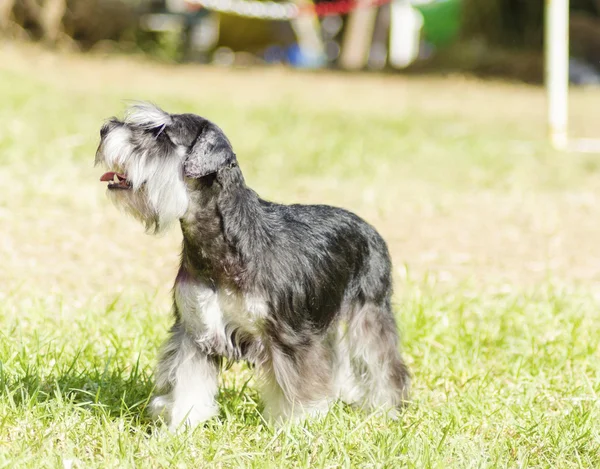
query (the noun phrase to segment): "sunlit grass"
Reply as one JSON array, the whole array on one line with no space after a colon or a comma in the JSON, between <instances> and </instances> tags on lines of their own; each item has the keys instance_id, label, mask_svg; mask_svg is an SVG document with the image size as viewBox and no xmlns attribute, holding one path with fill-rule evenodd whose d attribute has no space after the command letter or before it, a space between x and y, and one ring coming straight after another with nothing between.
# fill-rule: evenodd
<instances>
[{"instance_id":1,"label":"sunlit grass","mask_svg":"<svg viewBox=\"0 0 600 469\"><path fill-rule=\"evenodd\" d=\"M600 365L599 300L600 230L599 168L593 155L562 155L549 150L544 140L542 91L536 88L471 81L457 77L432 79L207 69L196 67L163 67L117 59L67 57L21 48L0 52L0 281L0 467L395 467L600 467ZM324 420L275 429L265 425L251 371L241 364L223 372L219 417L194 431L173 436L149 420L145 411L153 386L152 370L157 351L171 322L169 292L175 273L181 237L177 229L158 239L144 235L142 228L109 205L92 163L102 119L123 111L125 99L149 99L171 111L200 113L215 120L230 136L249 184L265 197L281 201L320 202L346 206L372 222L389 242L395 265L396 288L395 307L401 328L404 353L414 375L413 402L397 422L336 405ZM600 94L582 90L574 95L575 111L591 115L600 102ZM584 124L575 130L585 134L591 130Z\"/></svg>"}]
</instances>

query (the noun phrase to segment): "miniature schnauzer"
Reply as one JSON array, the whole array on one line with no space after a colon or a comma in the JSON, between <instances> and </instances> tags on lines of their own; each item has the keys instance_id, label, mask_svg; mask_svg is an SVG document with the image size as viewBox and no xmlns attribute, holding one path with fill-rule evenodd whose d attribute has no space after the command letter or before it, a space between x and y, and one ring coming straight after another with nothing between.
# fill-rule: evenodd
<instances>
[{"instance_id":1,"label":"miniature schnauzer","mask_svg":"<svg viewBox=\"0 0 600 469\"><path fill-rule=\"evenodd\" d=\"M159 360L156 375L157 396L152 399L151 409L174 429L182 424L195 425L219 413L215 400L221 360L244 360L258 368L267 419L281 421L324 412L337 399L369 409L383 408L394 413L408 398L410 375L400 355L397 328L390 302L392 291L391 262L386 244L373 227L351 212L325 205L282 205L263 200L246 185L229 140L217 125L194 114L170 114L151 104L142 103L130 107L123 120L109 119L102 128L95 162L109 170L100 179L108 183L108 196L155 233L164 230L171 222L179 220L183 235L181 262L174 286L174 323Z\"/></svg>"}]
</instances>

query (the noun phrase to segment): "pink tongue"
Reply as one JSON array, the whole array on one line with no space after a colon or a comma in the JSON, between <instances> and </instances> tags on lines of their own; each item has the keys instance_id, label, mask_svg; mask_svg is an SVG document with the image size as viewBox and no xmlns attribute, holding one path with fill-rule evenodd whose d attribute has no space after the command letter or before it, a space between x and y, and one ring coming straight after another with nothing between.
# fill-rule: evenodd
<instances>
[{"instance_id":1,"label":"pink tongue","mask_svg":"<svg viewBox=\"0 0 600 469\"><path fill-rule=\"evenodd\" d=\"M106 182L107 181L112 181L114 180L114 176L116 175L120 182L121 181L127 180L125 176L119 173L113 172L106 172L101 176L100 181Z\"/></svg>"}]
</instances>

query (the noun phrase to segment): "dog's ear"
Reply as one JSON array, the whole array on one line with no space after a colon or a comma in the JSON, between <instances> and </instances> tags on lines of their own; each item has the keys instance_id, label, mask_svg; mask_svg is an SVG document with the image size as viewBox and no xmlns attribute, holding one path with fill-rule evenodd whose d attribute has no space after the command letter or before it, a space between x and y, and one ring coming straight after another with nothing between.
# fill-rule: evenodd
<instances>
[{"instance_id":1,"label":"dog's ear","mask_svg":"<svg viewBox=\"0 0 600 469\"><path fill-rule=\"evenodd\" d=\"M216 172L221 168L236 162L236 157L229 141L222 131L215 126L211 126L202 132L192 147L184 163L184 172L187 177L192 178L200 178Z\"/></svg>"}]
</instances>

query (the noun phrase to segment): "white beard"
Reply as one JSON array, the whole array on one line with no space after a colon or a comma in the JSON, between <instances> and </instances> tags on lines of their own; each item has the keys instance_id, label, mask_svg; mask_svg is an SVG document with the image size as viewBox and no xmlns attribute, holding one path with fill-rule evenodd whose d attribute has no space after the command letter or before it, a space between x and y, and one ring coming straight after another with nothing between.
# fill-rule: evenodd
<instances>
[{"instance_id":1,"label":"white beard","mask_svg":"<svg viewBox=\"0 0 600 469\"><path fill-rule=\"evenodd\" d=\"M103 163L109 170L125 173L131 185L129 190L109 189L108 196L117 205L145 224L147 230L157 233L163 231L173 222L181 218L187 210L189 202L182 167L182 162L184 155L174 151L172 155L151 155L146 152L133 152L130 130L126 127L120 127L112 130L106 137L100 150Z\"/></svg>"}]
</instances>

